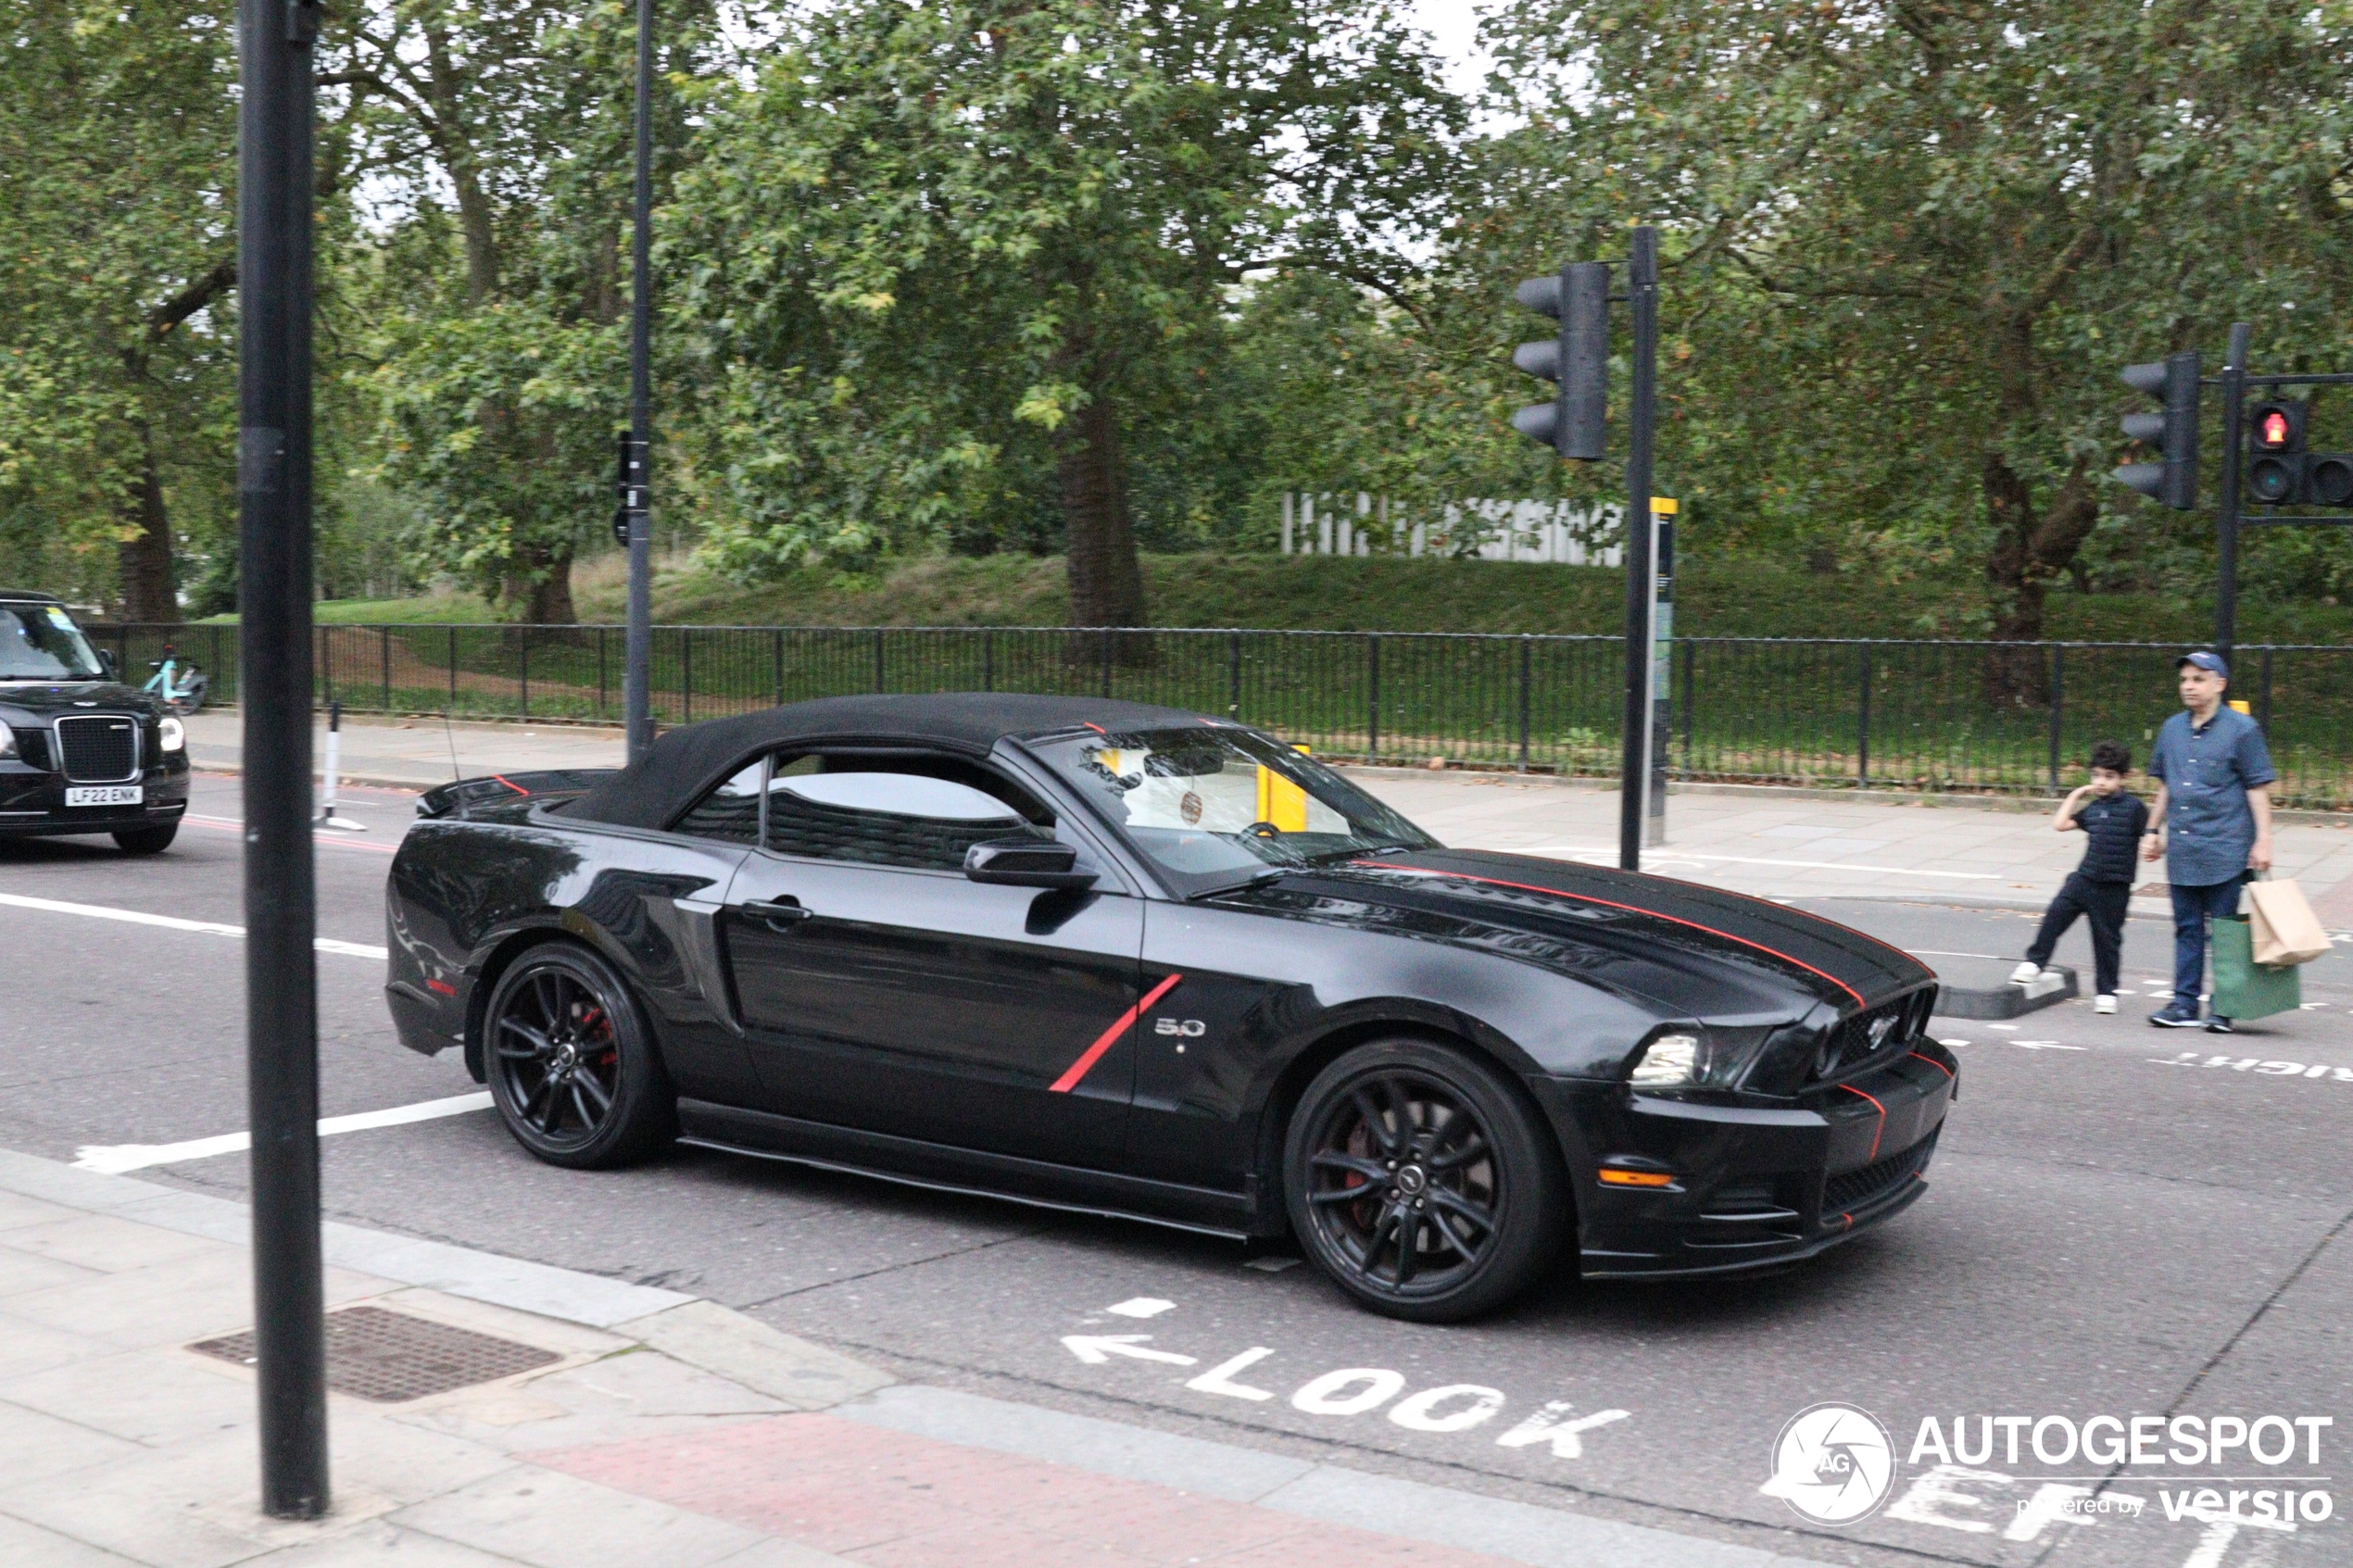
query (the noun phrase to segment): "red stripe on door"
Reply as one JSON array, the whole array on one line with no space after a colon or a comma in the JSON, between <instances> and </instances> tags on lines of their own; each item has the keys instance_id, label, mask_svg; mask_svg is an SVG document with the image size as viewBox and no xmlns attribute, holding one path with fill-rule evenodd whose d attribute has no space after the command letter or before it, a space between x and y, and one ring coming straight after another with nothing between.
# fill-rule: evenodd
<instances>
[{"instance_id":1,"label":"red stripe on door","mask_svg":"<svg viewBox=\"0 0 2353 1568\"><path fill-rule=\"evenodd\" d=\"M1401 867L1375 861L1351 863L1365 868L1461 879L1486 884L1563 897L1630 912L1697 930L1757 950L1818 976L1848 994L1860 1006L1867 1005L1860 992L1825 972L1760 942L1688 920L1587 894L1463 872L1422 867Z\"/></svg>"},{"instance_id":2,"label":"red stripe on door","mask_svg":"<svg viewBox=\"0 0 2353 1568\"><path fill-rule=\"evenodd\" d=\"M1109 1026L1071 1065L1050 1087L1050 1092L1067 1093L1074 1089L1098 1061L1137 1021L1139 1015L1180 983L1183 977L1181 973L1172 973L1163 980Z\"/></svg>"}]
</instances>

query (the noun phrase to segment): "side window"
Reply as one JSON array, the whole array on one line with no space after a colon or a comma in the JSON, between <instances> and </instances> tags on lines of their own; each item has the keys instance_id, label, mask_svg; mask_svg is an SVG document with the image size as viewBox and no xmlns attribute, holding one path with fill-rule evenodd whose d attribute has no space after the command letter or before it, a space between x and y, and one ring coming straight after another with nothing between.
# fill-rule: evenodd
<instances>
[{"instance_id":1,"label":"side window","mask_svg":"<svg viewBox=\"0 0 2353 1568\"><path fill-rule=\"evenodd\" d=\"M674 829L677 833L754 845L759 841L759 809L762 764L757 760L716 786L680 819Z\"/></svg>"},{"instance_id":2,"label":"side window","mask_svg":"<svg viewBox=\"0 0 2353 1568\"><path fill-rule=\"evenodd\" d=\"M961 872L967 848L976 842L1011 837L1051 838L1051 815L993 775L944 759L900 763L835 756L814 770L785 769L770 778L767 847L774 852L814 859L915 869Z\"/></svg>"}]
</instances>

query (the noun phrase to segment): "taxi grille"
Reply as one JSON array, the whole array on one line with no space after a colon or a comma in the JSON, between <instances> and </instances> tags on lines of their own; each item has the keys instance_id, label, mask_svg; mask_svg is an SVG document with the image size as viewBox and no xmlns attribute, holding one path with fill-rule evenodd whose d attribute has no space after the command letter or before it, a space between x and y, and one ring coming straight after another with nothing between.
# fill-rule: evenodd
<instances>
[{"instance_id":1,"label":"taxi grille","mask_svg":"<svg viewBox=\"0 0 2353 1568\"><path fill-rule=\"evenodd\" d=\"M69 781L86 783L122 783L138 776L138 728L136 720L123 716L85 716L58 719L55 724L61 771Z\"/></svg>"},{"instance_id":2,"label":"taxi grille","mask_svg":"<svg viewBox=\"0 0 2353 1568\"><path fill-rule=\"evenodd\" d=\"M1933 1135L1901 1152L1856 1170L1830 1176L1824 1185L1823 1215L1852 1211L1890 1195L1918 1175L1925 1167L1932 1152L1937 1136Z\"/></svg>"}]
</instances>

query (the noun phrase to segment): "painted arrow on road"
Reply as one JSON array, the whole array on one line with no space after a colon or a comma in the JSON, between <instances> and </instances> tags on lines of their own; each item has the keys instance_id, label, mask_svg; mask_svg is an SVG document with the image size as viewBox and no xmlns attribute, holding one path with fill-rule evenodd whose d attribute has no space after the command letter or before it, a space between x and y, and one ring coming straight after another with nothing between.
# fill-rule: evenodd
<instances>
[{"instance_id":1,"label":"painted arrow on road","mask_svg":"<svg viewBox=\"0 0 2353 1568\"><path fill-rule=\"evenodd\" d=\"M1149 1335L1094 1336L1063 1336L1062 1341L1081 1361L1089 1364L1106 1364L1112 1355L1187 1366L1196 1364L1196 1358L1148 1348L1143 1342L1151 1338Z\"/></svg>"}]
</instances>

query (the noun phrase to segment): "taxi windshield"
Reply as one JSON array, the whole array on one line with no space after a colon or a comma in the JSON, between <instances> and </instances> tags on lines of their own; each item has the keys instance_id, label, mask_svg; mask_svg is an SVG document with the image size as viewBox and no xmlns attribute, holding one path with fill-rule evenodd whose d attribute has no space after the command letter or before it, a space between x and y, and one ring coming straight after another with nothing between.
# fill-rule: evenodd
<instances>
[{"instance_id":1,"label":"taxi windshield","mask_svg":"<svg viewBox=\"0 0 2353 1568\"><path fill-rule=\"evenodd\" d=\"M68 612L61 606L21 602L0 602L0 680L81 680L103 678L106 670Z\"/></svg>"},{"instance_id":2,"label":"taxi windshield","mask_svg":"<svg viewBox=\"0 0 2353 1568\"><path fill-rule=\"evenodd\" d=\"M1114 823L1188 896L1239 884L1272 872L1395 849L1434 847L1436 840L1326 766L1291 747L1239 727L1205 725L1196 728L1101 733L1033 742L1028 746Z\"/></svg>"}]
</instances>

